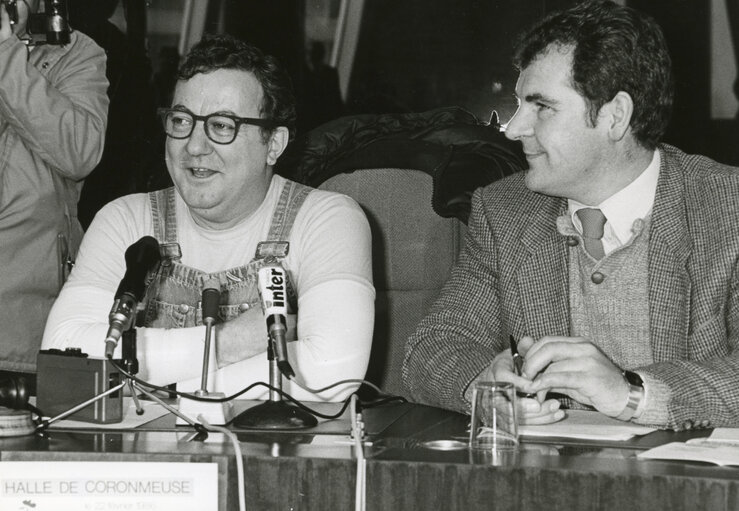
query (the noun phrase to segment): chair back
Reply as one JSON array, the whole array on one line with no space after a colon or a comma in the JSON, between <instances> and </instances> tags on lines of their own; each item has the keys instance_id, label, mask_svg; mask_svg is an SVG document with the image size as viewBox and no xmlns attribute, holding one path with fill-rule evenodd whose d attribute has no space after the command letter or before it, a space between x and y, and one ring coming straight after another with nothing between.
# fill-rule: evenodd
<instances>
[{"instance_id":1,"label":"chair back","mask_svg":"<svg viewBox=\"0 0 739 511\"><path fill-rule=\"evenodd\" d=\"M376 310L372 351L366 378L390 394L406 396L407 392L402 384L401 373L406 341L435 300L447 279L461 247L465 225L455 218L443 218L436 214L431 207L432 177L426 172L410 169L380 168L358 170L351 173L339 174L322 183L319 188L342 193L355 199L363 209L371 226L373 249L373 278L376 291Z\"/></svg>"},{"instance_id":2,"label":"chair back","mask_svg":"<svg viewBox=\"0 0 739 511\"><path fill-rule=\"evenodd\" d=\"M466 110L456 107L447 107L420 113L400 114L358 115L339 118L318 127L292 142L278 161L276 169L281 175L310 186L342 193L355 199L365 211L372 229L374 283L377 294L375 328L370 362L366 378L387 392L408 397L401 379L401 369L407 340L439 294L461 249L473 192L477 188L525 168L525 161L520 142L507 140L494 112L489 122L482 122Z\"/></svg>"}]
</instances>

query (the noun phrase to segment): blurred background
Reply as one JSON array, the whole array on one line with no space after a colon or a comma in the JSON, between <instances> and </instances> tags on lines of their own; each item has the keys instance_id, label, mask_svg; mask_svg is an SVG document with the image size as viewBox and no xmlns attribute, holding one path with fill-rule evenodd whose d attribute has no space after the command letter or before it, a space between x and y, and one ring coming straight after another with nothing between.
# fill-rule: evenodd
<instances>
[{"instance_id":1,"label":"blurred background","mask_svg":"<svg viewBox=\"0 0 739 511\"><path fill-rule=\"evenodd\" d=\"M460 106L486 121L495 109L504 124L515 111L513 91L517 75L509 61L515 37L534 20L550 11L577 3L570 0L68 0L71 26L92 36L108 52L111 105L106 153L99 169L86 181L79 211L84 224L105 202L123 194L166 186L168 179L162 160L163 138L153 113L156 106L169 106L178 60L205 33L230 33L251 42L279 58L292 75L298 101L299 135L333 118L352 114L420 112L444 106ZM739 3L728 0L620 0L624 4L650 13L664 29L672 54L676 81L676 99L672 122L665 140L688 152L702 153L722 162L739 165L739 131L737 125L736 45L739 37Z\"/></svg>"}]
</instances>

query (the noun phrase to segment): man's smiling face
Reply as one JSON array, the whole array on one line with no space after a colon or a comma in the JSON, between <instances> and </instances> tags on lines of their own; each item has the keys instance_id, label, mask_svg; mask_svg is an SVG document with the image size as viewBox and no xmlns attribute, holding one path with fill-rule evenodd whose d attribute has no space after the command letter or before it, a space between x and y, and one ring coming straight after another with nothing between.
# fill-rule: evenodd
<instances>
[{"instance_id":1,"label":"man's smiling face","mask_svg":"<svg viewBox=\"0 0 739 511\"><path fill-rule=\"evenodd\" d=\"M588 104L578 91L573 88L571 80L572 60L572 49L552 46L521 71L516 87L519 106L517 111L506 126L506 137L522 142L529 168L526 172L526 185L532 190L543 194L585 201L600 184L603 168L609 164L604 156L609 145L607 123L597 120L594 126L590 121Z\"/></svg>"},{"instance_id":2,"label":"man's smiling face","mask_svg":"<svg viewBox=\"0 0 739 511\"><path fill-rule=\"evenodd\" d=\"M271 165L275 163L274 146L274 136L265 142L260 128L252 125L241 125L234 142L224 145L215 143L206 136L202 122L197 122L191 135L185 139L166 138L166 159L168 170L177 190L189 208L196 222L201 225L213 228L228 228L248 216L258 208L268 190L272 175ZM189 79L177 82L171 107L186 110L198 115L222 113L240 117L260 118L260 107L263 96L263 89L253 74L244 70L220 69L209 73L198 73Z\"/></svg>"}]
</instances>

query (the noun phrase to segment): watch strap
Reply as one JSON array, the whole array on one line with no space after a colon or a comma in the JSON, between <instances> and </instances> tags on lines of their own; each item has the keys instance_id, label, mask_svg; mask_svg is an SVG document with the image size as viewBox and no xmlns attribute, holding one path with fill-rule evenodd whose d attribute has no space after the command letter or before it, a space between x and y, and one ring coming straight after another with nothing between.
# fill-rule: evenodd
<instances>
[{"instance_id":1,"label":"watch strap","mask_svg":"<svg viewBox=\"0 0 739 511\"><path fill-rule=\"evenodd\" d=\"M644 397L645 392L642 378L638 374L631 371L623 371L623 375L625 380L629 386L629 391L627 403L624 409L616 418L617 420L627 421L633 418L640 404Z\"/></svg>"}]
</instances>

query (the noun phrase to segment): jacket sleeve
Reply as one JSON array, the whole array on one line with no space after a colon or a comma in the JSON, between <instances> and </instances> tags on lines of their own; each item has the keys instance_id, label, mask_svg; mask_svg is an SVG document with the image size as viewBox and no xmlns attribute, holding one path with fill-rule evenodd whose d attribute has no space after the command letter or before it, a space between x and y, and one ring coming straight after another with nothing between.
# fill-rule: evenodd
<instances>
[{"instance_id":1,"label":"jacket sleeve","mask_svg":"<svg viewBox=\"0 0 739 511\"><path fill-rule=\"evenodd\" d=\"M637 422L654 423L676 430L691 429L697 427L737 427L739 423L739 399L736 392L739 387L739 255L739 244L735 234L726 238L728 246L719 246L721 263L714 257L696 257L711 262L700 267L710 269L711 275L703 273L695 274L692 279L691 320L686 346L689 355L684 359L662 361L636 370L644 375L645 382L666 397L654 396L651 400L648 389L647 408ZM658 411L666 406L666 416L654 413L653 407Z\"/></svg>"},{"instance_id":2,"label":"jacket sleeve","mask_svg":"<svg viewBox=\"0 0 739 511\"><path fill-rule=\"evenodd\" d=\"M27 146L53 169L69 179L81 180L91 172L102 156L107 118L108 101L107 92L108 83L105 74L106 57L102 49L78 31L69 45L51 50L43 47L37 48L33 52L44 52L38 69L25 46L17 37L11 37L0 45L0 117L9 123ZM63 52L59 56L53 52Z\"/></svg>"},{"instance_id":3,"label":"jacket sleeve","mask_svg":"<svg viewBox=\"0 0 739 511\"><path fill-rule=\"evenodd\" d=\"M739 423L739 400L736 392L739 387L739 297L739 260L734 265L728 288L728 296L723 314L716 314L692 328L688 338L687 346L691 358L664 361L636 369L642 375L648 390L645 412L635 422L678 430L711 427L736 427Z\"/></svg>"},{"instance_id":4,"label":"jacket sleeve","mask_svg":"<svg viewBox=\"0 0 739 511\"><path fill-rule=\"evenodd\" d=\"M477 189L473 197L471 214L464 248L449 280L443 288L439 297L408 342L403 367L403 380L413 399L422 403L468 413L470 405L464 396L471 381L490 364L501 347L495 344L501 336L501 319L498 266L495 256L495 240L485 215L481 189Z\"/></svg>"},{"instance_id":5,"label":"jacket sleeve","mask_svg":"<svg viewBox=\"0 0 739 511\"><path fill-rule=\"evenodd\" d=\"M737 169L697 155L688 155L671 146L663 145L660 149L663 160L650 230L650 330L655 363L632 369L643 376L647 393L645 410L637 421L678 430L700 427L737 427L739 423L739 274L739 226L736 221L739 216L739 175Z\"/></svg>"}]
</instances>

